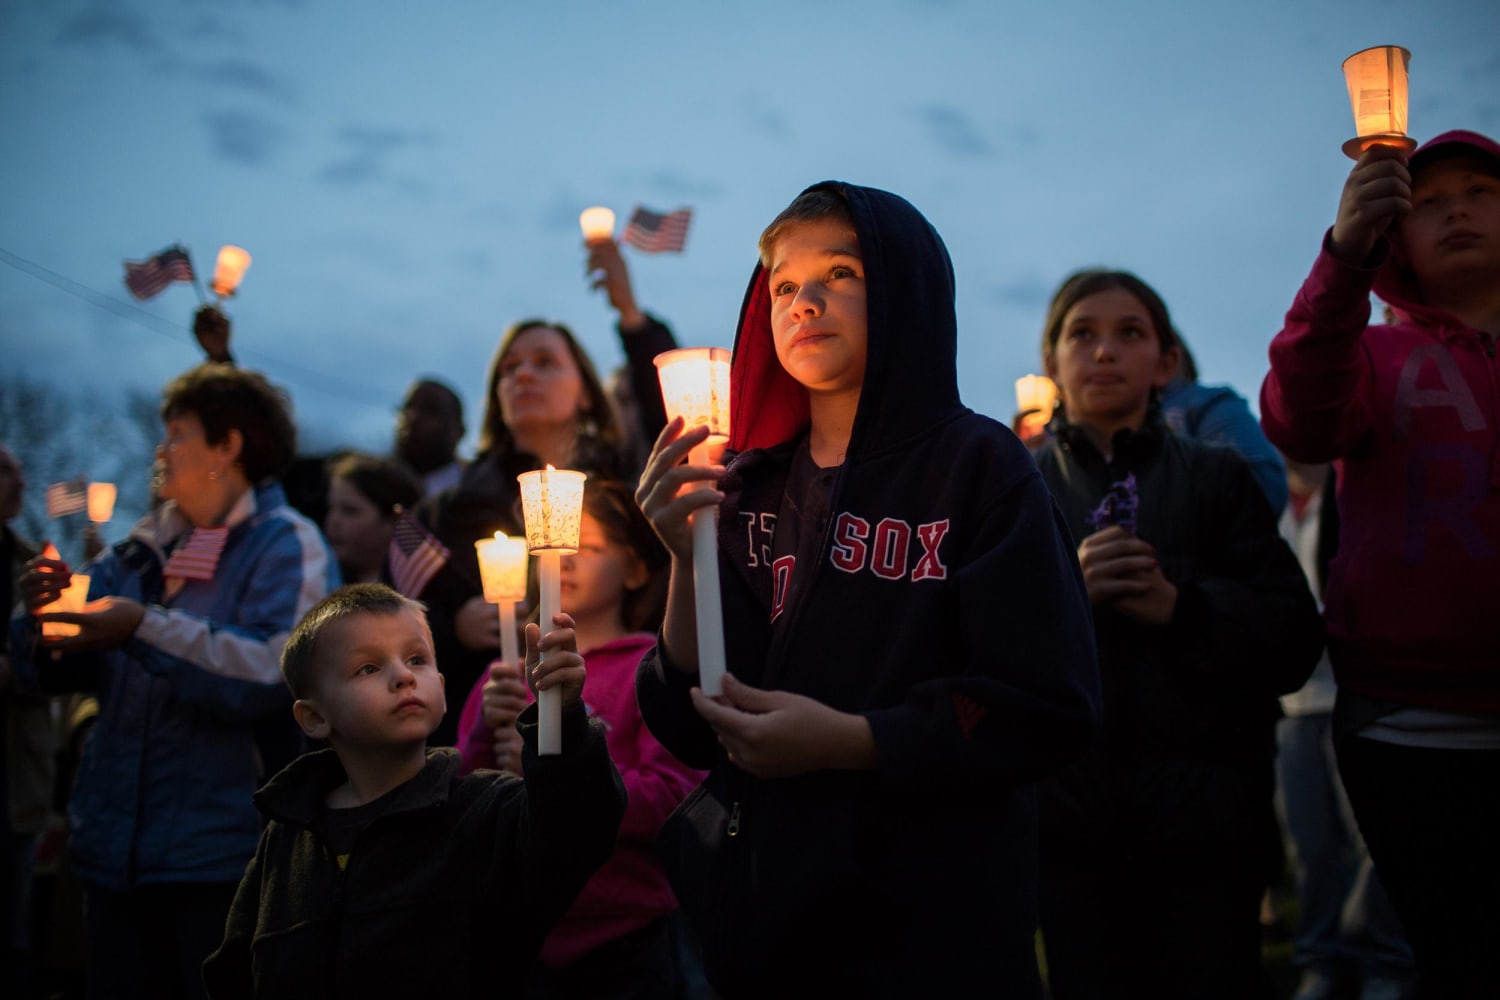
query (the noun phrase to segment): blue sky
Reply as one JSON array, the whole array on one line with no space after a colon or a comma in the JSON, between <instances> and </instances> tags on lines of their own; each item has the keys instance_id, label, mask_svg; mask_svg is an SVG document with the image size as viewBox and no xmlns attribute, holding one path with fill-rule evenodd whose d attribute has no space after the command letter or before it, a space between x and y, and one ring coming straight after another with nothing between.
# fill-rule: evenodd
<instances>
[{"instance_id":1,"label":"blue sky","mask_svg":"<svg viewBox=\"0 0 1500 1000\"><path fill-rule=\"evenodd\" d=\"M1229 382L1253 400L1265 369L1266 348L1332 217L1349 163L1338 150L1353 128L1339 63L1368 44L1397 43L1412 49L1410 131L1420 139L1457 126L1500 135L1500 5L1491 2L1003 3L992 0L885 0L759 3L514 2L13 0L0 7L0 333L6 370L103 392L120 383L151 392L199 358L187 328L198 299L183 284L136 308L121 285L122 263L182 241L205 275L221 242L238 242L255 256L239 295L228 303L239 357L290 390L309 445L387 448L395 405L413 377L434 373L458 387L477 424L485 365L504 326L525 315L551 316L574 327L603 370L621 360L606 305L586 284L576 214L588 204L696 209L686 254L649 257L627 250L640 302L672 323L682 343L729 345L759 229L806 184L832 177L890 189L908 197L942 232L958 269L961 387L969 405L1008 421L1015 378L1039 367L1036 344L1047 297L1064 274L1086 264L1131 268L1162 291L1208 382ZM118 303L109 309L36 276L35 266Z\"/></svg>"}]
</instances>

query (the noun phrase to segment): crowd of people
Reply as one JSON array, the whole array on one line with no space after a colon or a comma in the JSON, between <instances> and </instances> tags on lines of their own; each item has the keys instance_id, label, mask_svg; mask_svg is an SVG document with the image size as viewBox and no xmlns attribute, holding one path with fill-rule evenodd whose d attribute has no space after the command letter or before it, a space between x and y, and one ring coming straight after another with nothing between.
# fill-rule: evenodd
<instances>
[{"instance_id":1,"label":"crowd of people","mask_svg":"<svg viewBox=\"0 0 1500 1000\"><path fill-rule=\"evenodd\" d=\"M1161 295L1129 270L1081 269L1061 281L1041 322L1040 360L1060 396L1046 427L977 414L960 400L953 268L940 234L899 194L835 181L805 189L763 231L731 357L733 423L727 444L665 412L652 359L677 344L669 326L637 305L625 260L612 239L587 243L588 267L613 310L626 363L606 380L563 322L523 318L503 332L486 375L476 455L465 460L462 397L442 380L417 378L401 404L391 452L300 457L289 400L261 374L234 364L227 318L207 307L193 325L208 360L165 384L148 514L80 567L12 531L25 481L17 458L0 445L0 517L9 621L0 666L5 863L0 888L7 996L36 989L34 865L49 818L66 808L66 865L80 889L82 996L465 995L571 998L1274 996L1261 956L1262 910L1283 847L1296 873L1298 1000L1482 997L1500 985L1500 804L1500 645L1483 623L1500 593L1500 144L1459 130L1406 152L1373 145L1353 167L1321 249L1273 340L1257 418L1231 388L1205 385ZM560 559L562 610L543 622L533 576L513 661L473 546L495 532L523 534L517 475L552 465L588 474L578 552ZM728 666L718 695L701 688L697 594L717 584ZM692 520L716 516L719 579L695 579ZM561 752L539 746L540 693L561 703ZM79 572L89 577L83 611L50 608Z\"/></svg>"}]
</instances>

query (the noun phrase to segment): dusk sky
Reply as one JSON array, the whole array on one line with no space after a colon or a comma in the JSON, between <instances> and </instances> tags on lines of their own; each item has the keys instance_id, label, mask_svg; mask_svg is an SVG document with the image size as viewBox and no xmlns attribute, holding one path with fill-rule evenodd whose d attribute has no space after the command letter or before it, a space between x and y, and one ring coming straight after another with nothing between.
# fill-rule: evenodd
<instances>
[{"instance_id":1,"label":"dusk sky","mask_svg":"<svg viewBox=\"0 0 1500 1000\"><path fill-rule=\"evenodd\" d=\"M255 257L238 296L228 302L238 359L288 388L309 446L388 448L395 406L412 378L433 373L458 387L477 425L485 366L505 325L527 314L571 324L604 371L621 360L606 301L586 286L577 212L591 204L695 209L686 253L646 256L626 248L640 303L671 323L683 345L729 345L759 231L804 186L830 177L885 188L909 198L942 233L957 266L962 394L971 407L1009 421L1016 377L1039 368L1037 344L1046 301L1062 276L1083 265L1132 269L1162 291L1208 382L1231 383L1254 402L1266 365L1266 349L1333 216L1350 162L1338 148L1354 129L1339 63L1358 48L1392 42L1412 50L1410 131L1418 140L1457 126L1500 135L1500 4L1490 0L1015 4L983 0L885 0L753 3L511 2L11 0L0 6L0 327L5 370L107 394L118 384L151 392L200 358L188 328L198 298L182 283L138 306L122 287L122 265L181 241L206 280L219 244L240 243Z\"/></svg>"}]
</instances>

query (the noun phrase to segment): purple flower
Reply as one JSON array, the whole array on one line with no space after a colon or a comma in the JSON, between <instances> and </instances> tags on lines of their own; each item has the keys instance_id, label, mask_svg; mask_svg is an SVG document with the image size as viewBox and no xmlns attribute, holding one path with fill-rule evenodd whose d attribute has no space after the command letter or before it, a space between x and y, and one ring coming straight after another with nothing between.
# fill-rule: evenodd
<instances>
[{"instance_id":1,"label":"purple flower","mask_svg":"<svg viewBox=\"0 0 1500 1000\"><path fill-rule=\"evenodd\" d=\"M1087 520L1094 533L1111 526L1120 526L1134 536L1136 529L1139 499L1136 477L1132 472L1125 479L1112 483L1095 509L1088 515Z\"/></svg>"}]
</instances>

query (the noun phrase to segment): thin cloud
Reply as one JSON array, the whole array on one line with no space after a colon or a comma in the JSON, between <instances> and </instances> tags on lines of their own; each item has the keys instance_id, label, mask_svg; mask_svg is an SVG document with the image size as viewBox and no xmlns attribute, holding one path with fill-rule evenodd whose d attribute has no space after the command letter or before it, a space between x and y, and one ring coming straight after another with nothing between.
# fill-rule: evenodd
<instances>
[{"instance_id":1,"label":"thin cloud","mask_svg":"<svg viewBox=\"0 0 1500 1000\"><path fill-rule=\"evenodd\" d=\"M427 130L419 130L396 127L346 126L336 134L336 138L365 152L380 153L415 147L432 147L438 144L437 134Z\"/></svg>"},{"instance_id":2,"label":"thin cloud","mask_svg":"<svg viewBox=\"0 0 1500 1000\"><path fill-rule=\"evenodd\" d=\"M670 168L661 168L641 174L634 173L627 176L624 187L639 187L649 195L672 199L713 199L723 194L723 184L715 180L688 177Z\"/></svg>"},{"instance_id":3,"label":"thin cloud","mask_svg":"<svg viewBox=\"0 0 1500 1000\"><path fill-rule=\"evenodd\" d=\"M207 113L204 117L210 136L210 145L215 154L224 159L250 166L259 166L269 161L274 154L287 140L287 131L267 117L249 111L231 110Z\"/></svg>"},{"instance_id":4,"label":"thin cloud","mask_svg":"<svg viewBox=\"0 0 1500 1000\"><path fill-rule=\"evenodd\" d=\"M189 76L208 84L270 98L284 104L291 104L295 95L291 86L258 64L242 59L226 59L219 62L204 64L187 71Z\"/></svg>"},{"instance_id":5,"label":"thin cloud","mask_svg":"<svg viewBox=\"0 0 1500 1000\"><path fill-rule=\"evenodd\" d=\"M752 130L773 139L784 140L791 136L791 128L787 116L781 111L765 104L759 97L751 96L742 103L740 110L742 118Z\"/></svg>"},{"instance_id":6,"label":"thin cloud","mask_svg":"<svg viewBox=\"0 0 1500 1000\"><path fill-rule=\"evenodd\" d=\"M964 112L953 106L931 105L918 111L918 116L929 136L939 148L957 156L980 158L991 156L994 148Z\"/></svg>"},{"instance_id":7,"label":"thin cloud","mask_svg":"<svg viewBox=\"0 0 1500 1000\"><path fill-rule=\"evenodd\" d=\"M1050 299L1052 289L1034 276L1013 281L990 284L984 288L985 298L997 305L1032 310L1045 306Z\"/></svg>"},{"instance_id":8,"label":"thin cloud","mask_svg":"<svg viewBox=\"0 0 1500 1000\"><path fill-rule=\"evenodd\" d=\"M385 175L379 155L353 154L328 163L317 175L318 181L334 186L353 186L376 180Z\"/></svg>"},{"instance_id":9,"label":"thin cloud","mask_svg":"<svg viewBox=\"0 0 1500 1000\"><path fill-rule=\"evenodd\" d=\"M70 17L60 25L53 39L59 45L90 47L116 44L142 53L155 53L162 49L145 19L114 7L101 6Z\"/></svg>"},{"instance_id":10,"label":"thin cloud","mask_svg":"<svg viewBox=\"0 0 1500 1000\"><path fill-rule=\"evenodd\" d=\"M335 186L350 186L375 182L390 177L389 160L393 155L407 149L435 147L440 144L438 134L427 130L359 125L350 125L338 130L334 138L344 151L325 166L317 175L318 181ZM409 195L424 195L428 192L413 185L411 175L407 174L397 181L398 190Z\"/></svg>"}]
</instances>

